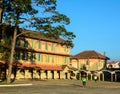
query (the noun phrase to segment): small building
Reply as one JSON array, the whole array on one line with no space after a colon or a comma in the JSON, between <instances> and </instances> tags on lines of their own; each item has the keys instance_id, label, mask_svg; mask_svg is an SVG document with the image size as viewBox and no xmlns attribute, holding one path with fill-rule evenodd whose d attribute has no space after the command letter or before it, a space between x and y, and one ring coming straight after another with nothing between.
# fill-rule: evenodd
<instances>
[{"instance_id":1,"label":"small building","mask_svg":"<svg viewBox=\"0 0 120 94\"><path fill-rule=\"evenodd\" d=\"M112 62L107 62L107 68L110 69L119 69L120 67L120 61L114 61Z\"/></svg>"},{"instance_id":2,"label":"small building","mask_svg":"<svg viewBox=\"0 0 120 94\"><path fill-rule=\"evenodd\" d=\"M87 50L89 51L84 51L77 54L71 57L70 61L70 65L80 70L84 70L93 71L101 70L106 68L106 63L109 58L104 55L101 54L93 50Z\"/></svg>"}]
</instances>

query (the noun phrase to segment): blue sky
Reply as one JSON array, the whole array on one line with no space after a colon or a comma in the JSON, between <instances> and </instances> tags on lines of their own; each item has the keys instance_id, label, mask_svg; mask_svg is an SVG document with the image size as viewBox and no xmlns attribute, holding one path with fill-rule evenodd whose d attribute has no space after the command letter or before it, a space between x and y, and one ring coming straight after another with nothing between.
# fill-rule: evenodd
<instances>
[{"instance_id":1,"label":"blue sky","mask_svg":"<svg viewBox=\"0 0 120 94\"><path fill-rule=\"evenodd\" d=\"M106 51L106 55L110 58L111 61L120 60L120 0L57 0L57 10L61 13L65 14L66 15L70 18L71 22L67 27L66 25L67 30L70 31L75 32L73 33L77 36L76 37L73 41L74 45L74 48L71 49L71 54L76 54L85 50L94 50L102 54Z\"/></svg>"}]
</instances>

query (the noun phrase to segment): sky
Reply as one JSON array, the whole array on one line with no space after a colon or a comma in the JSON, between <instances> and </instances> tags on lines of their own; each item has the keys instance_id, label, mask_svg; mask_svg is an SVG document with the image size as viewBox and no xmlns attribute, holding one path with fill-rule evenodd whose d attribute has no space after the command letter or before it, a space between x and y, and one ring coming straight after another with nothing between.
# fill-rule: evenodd
<instances>
[{"instance_id":1,"label":"sky","mask_svg":"<svg viewBox=\"0 0 120 94\"><path fill-rule=\"evenodd\" d=\"M94 50L99 53L101 54L105 54L103 53L106 52L106 56L110 58L110 61L115 61L120 60L120 0L57 0L57 10L61 13L65 14L66 15L70 18L71 23L70 24L66 26L67 30L73 32L76 36L77 37L73 40L74 46L71 50L70 54L74 55L86 50Z\"/></svg>"}]
</instances>

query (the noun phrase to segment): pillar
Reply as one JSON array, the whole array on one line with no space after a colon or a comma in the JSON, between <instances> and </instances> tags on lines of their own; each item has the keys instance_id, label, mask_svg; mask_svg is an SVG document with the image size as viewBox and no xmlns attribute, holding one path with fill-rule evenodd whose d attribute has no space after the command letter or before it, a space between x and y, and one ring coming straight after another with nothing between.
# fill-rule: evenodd
<instances>
[{"instance_id":1,"label":"pillar","mask_svg":"<svg viewBox=\"0 0 120 94\"><path fill-rule=\"evenodd\" d=\"M43 70L41 70L41 79L45 79L46 77L45 71Z\"/></svg>"},{"instance_id":2,"label":"pillar","mask_svg":"<svg viewBox=\"0 0 120 94\"><path fill-rule=\"evenodd\" d=\"M54 79L58 79L58 75L57 71L54 71Z\"/></svg>"},{"instance_id":3,"label":"pillar","mask_svg":"<svg viewBox=\"0 0 120 94\"><path fill-rule=\"evenodd\" d=\"M115 72L115 83L117 80L117 76Z\"/></svg>"},{"instance_id":4,"label":"pillar","mask_svg":"<svg viewBox=\"0 0 120 94\"><path fill-rule=\"evenodd\" d=\"M94 75L90 74L91 78L89 79L92 80L92 76Z\"/></svg>"},{"instance_id":5,"label":"pillar","mask_svg":"<svg viewBox=\"0 0 120 94\"><path fill-rule=\"evenodd\" d=\"M113 73L111 73L111 80L113 83Z\"/></svg>"},{"instance_id":6,"label":"pillar","mask_svg":"<svg viewBox=\"0 0 120 94\"><path fill-rule=\"evenodd\" d=\"M51 75L51 71L47 71L48 73L48 79L52 79Z\"/></svg>"},{"instance_id":7,"label":"pillar","mask_svg":"<svg viewBox=\"0 0 120 94\"><path fill-rule=\"evenodd\" d=\"M102 81L104 81L104 73L102 73Z\"/></svg>"}]
</instances>

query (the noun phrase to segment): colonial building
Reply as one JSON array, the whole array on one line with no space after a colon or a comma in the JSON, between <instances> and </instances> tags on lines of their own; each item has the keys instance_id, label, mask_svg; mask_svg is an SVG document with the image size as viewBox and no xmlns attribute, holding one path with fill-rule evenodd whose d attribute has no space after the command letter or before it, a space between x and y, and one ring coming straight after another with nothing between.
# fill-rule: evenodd
<instances>
[{"instance_id":1,"label":"colonial building","mask_svg":"<svg viewBox=\"0 0 120 94\"><path fill-rule=\"evenodd\" d=\"M39 32L37 32L25 30L25 32L30 32L28 33L23 33L25 34L18 37L17 36L15 51L15 58L13 66L12 78L19 79L23 78L27 79L31 78L44 79L69 79L70 73L69 75L69 71L68 73L69 67L68 67L70 60L70 48L65 45L64 44L65 41L63 39L59 38L49 38L45 36ZM7 62L1 62L2 68L5 69L7 68L6 65Z\"/></svg>"},{"instance_id":2,"label":"colonial building","mask_svg":"<svg viewBox=\"0 0 120 94\"><path fill-rule=\"evenodd\" d=\"M101 54L93 50L88 50L90 51L84 51L77 54L71 57L71 59L70 63L71 61L70 65L80 70L85 70L92 71L101 70L105 68L106 63L109 58L104 55Z\"/></svg>"}]
</instances>

